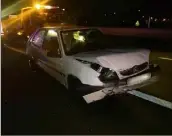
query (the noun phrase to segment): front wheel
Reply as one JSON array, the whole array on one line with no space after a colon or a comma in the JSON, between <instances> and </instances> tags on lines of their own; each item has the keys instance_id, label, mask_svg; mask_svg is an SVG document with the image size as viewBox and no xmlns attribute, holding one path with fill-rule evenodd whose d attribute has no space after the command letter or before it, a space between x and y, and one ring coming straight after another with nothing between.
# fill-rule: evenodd
<instances>
[{"instance_id":1,"label":"front wheel","mask_svg":"<svg viewBox=\"0 0 172 136\"><path fill-rule=\"evenodd\" d=\"M71 98L76 98L74 99L78 101L75 101L79 103L84 103L85 105L85 100L82 98L83 94L83 90L80 88L82 88L82 84L79 79L75 78L77 77L69 76L67 81L68 87L67 86L69 94L73 97Z\"/></svg>"},{"instance_id":2,"label":"front wheel","mask_svg":"<svg viewBox=\"0 0 172 136\"><path fill-rule=\"evenodd\" d=\"M69 76L68 79L67 83L68 81L68 90L72 91L76 91L78 88L80 84L80 81L76 78L72 76Z\"/></svg>"}]
</instances>

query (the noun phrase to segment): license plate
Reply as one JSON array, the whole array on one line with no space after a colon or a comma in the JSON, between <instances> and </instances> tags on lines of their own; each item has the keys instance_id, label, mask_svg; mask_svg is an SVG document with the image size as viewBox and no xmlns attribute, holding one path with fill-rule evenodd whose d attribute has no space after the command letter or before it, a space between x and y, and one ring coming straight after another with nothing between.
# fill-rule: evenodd
<instances>
[{"instance_id":1,"label":"license plate","mask_svg":"<svg viewBox=\"0 0 172 136\"><path fill-rule=\"evenodd\" d=\"M128 78L127 84L130 85L134 85L139 84L145 81L150 79L151 77L151 73L147 73L142 75L134 77L133 77L129 79Z\"/></svg>"}]
</instances>

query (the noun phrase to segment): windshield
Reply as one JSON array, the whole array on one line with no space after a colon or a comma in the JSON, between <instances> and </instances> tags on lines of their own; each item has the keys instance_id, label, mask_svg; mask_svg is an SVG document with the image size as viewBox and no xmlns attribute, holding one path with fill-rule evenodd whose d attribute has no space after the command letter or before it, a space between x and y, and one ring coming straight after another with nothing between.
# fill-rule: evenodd
<instances>
[{"instance_id":1,"label":"windshield","mask_svg":"<svg viewBox=\"0 0 172 136\"><path fill-rule=\"evenodd\" d=\"M64 31L61 33L63 41L65 52L68 55L72 55L81 52L85 52L100 49L105 48L105 46L103 46L103 42L102 42L104 35L99 30L95 29L84 29L82 30L76 30Z\"/></svg>"},{"instance_id":2,"label":"windshield","mask_svg":"<svg viewBox=\"0 0 172 136\"><path fill-rule=\"evenodd\" d=\"M83 30L62 31L61 34L63 42L64 48L66 55L72 55L83 52L87 52L91 51L109 49L136 49L143 48L156 50L160 49L162 50L165 46L168 51L170 46L171 48L172 41L167 39L163 39L155 37L138 36L130 35L105 35L101 33L102 32L96 29L85 29Z\"/></svg>"}]
</instances>

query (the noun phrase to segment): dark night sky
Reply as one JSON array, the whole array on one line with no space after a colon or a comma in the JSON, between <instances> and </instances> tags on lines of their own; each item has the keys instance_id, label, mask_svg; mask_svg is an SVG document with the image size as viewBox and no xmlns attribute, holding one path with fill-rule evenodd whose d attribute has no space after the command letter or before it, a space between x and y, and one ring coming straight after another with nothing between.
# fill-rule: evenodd
<instances>
[{"instance_id":1,"label":"dark night sky","mask_svg":"<svg viewBox=\"0 0 172 136\"><path fill-rule=\"evenodd\" d=\"M127 12L131 10L132 9L140 9L145 11L143 12L156 13L154 14L167 13L165 14L170 13L172 14L172 0L61 0L61 3L60 0L54 0L54 2L58 3L60 2L63 6L71 8L74 7L74 9L76 9L78 8L86 10L86 11L91 10L91 12L97 11L96 10L96 9L101 11L102 10L109 11Z\"/></svg>"},{"instance_id":2,"label":"dark night sky","mask_svg":"<svg viewBox=\"0 0 172 136\"><path fill-rule=\"evenodd\" d=\"M126 13L133 10L141 9L142 13L144 12L144 14L161 15L167 15L171 16L172 14L172 0L51 0L51 3L57 4L63 7L68 9L68 11L70 11L82 14L90 14L98 12L101 13L101 12L104 13L104 12L109 13L113 13L114 11L123 14L121 13ZM18 0L1 0L2 5L2 9L3 9ZM25 0L25 3L31 3L32 0Z\"/></svg>"}]
</instances>

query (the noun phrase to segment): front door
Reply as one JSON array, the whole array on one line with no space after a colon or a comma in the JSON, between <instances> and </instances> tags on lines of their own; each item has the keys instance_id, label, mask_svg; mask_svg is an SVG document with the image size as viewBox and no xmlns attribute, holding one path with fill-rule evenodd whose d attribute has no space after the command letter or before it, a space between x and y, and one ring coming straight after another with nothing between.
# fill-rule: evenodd
<instances>
[{"instance_id":1,"label":"front door","mask_svg":"<svg viewBox=\"0 0 172 136\"><path fill-rule=\"evenodd\" d=\"M63 84L65 84L65 76L63 70L63 65L61 52L59 46L58 36L56 31L53 29L48 29L45 35L43 44L42 48L42 52L40 57L40 61L43 65L45 70L52 76L56 78L57 80Z\"/></svg>"}]
</instances>

